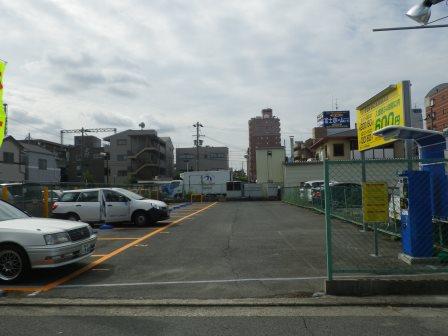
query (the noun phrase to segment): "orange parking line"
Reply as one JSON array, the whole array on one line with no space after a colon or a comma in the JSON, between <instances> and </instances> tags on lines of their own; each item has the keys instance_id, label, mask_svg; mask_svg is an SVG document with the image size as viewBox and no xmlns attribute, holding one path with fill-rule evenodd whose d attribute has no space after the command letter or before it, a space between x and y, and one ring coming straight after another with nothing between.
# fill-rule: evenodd
<instances>
[{"instance_id":1,"label":"orange parking line","mask_svg":"<svg viewBox=\"0 0 448 336\"><path fill-rule=\"evenodd\" d=\"M100 237L102 238L97 238L97 240L135 240L140 238L121 237Z\"/></svg>"},{"instance_id":2,"label":"orange parking line","mask_svg":"<svg viewBox=\"0 0 448 336\"><path fill-rule=\"evenodd\" d=\"M41 290L41 287L7 287L3 288L0 288L0 290L2 290L6 292L35 292Z\"/></svg>"},{"instance_id":3,"label":"orange parking line","mask_svg":"<svg viewBox=\"0 0 448 336\"><path fill-rule=\"evenodd\" d=\"M217 202L215 202L195 212L177 220L173 222L166 226L156 230L127 244L96 260L92 262L78 270L68 275L50 283L38 289L42 292L46 292L59 286L68 281L69 281L86 272L115 256L138 244L139 244L155 235L180 222L194 215L202 212L208 209L217 204Z\"/></svg>"},{"instance_id":4,"label":"orange parking line","mask_svg":"<svg viewBox=\"0 0 448 336\"><path fill-rule=\"evenodd\" d=\"M147 228L143 227L139 228L140 227L121 227L119 228L114 228L114 230L141 230L139 231L143 230L147 230L149 228L145 227Z\"/></svg>"}]
</instances>

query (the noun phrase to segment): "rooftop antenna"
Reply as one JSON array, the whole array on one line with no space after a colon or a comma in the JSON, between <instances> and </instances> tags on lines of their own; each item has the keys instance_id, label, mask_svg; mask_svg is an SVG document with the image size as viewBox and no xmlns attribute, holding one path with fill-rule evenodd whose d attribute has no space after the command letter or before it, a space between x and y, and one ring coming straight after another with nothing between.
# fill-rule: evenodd
<instances>
[{"instance_id":1,"label":"rooftop antenna","mask_svg":"<svg viewBox=\"0 0 448 336\"><path fill-rule=\"evenodd\" d=\"M336 97L335 104L335 110L338 110L338 101Z\"/></svg>"}]
</instances>

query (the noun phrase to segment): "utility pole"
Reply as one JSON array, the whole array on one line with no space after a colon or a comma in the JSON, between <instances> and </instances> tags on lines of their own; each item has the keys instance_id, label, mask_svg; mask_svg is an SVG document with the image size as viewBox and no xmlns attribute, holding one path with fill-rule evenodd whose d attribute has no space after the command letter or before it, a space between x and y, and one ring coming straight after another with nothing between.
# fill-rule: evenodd
<instances>
[{"instance_id":1,"label":"utility pole","mask_svg":"<svg viewBox=\"0 0 448 336\"><path fill-rule=\"evenodd\" d=\"M196 171L199 171L199 148L201 144L200 136L200 128L204 126L201 123L197 122L192 126L196 128L196 138L195 142L196 150Z\"/></svg>"}]
</instances>

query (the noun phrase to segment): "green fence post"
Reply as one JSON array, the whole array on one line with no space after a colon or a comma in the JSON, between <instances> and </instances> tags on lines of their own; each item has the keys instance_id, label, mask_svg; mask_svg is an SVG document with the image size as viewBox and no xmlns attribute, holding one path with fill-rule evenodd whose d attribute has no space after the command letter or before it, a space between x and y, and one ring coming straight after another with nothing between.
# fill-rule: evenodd
<instances>
[{"instance_id":1,"label":"green fence post","mask_svg":"<svg viewBox=\"0 0 448 336\"><path fill-rule=\"evenodd\" d=\"M345 186L343 189L344 193L344 197L345 209L345 216L348 216L348 205L346 191L347 188Z\"/></svg>"},{"instance_id":2,"label":"green fence post","mask_svg":"<svg viewBox=\"0 0 448 336\"><path fill-rule=\"evenodd\" d=\"M362 178L362 183L366 182L366 166L365 153L363 150L361 153L361 160ZM363 231L367 231L367 225L364 221L364 216L362 217ZM363 208L363 205L362 206Z\"/></svg>"},{"instance_id":3,"label":"green fence post","mask_svg":"<svg viewBox=\"0 0 448 336\"><path fill-rule=\"evenodd\" d=\"M329 281L333 281L333 269L332 246L332 241L331 204L330 186L329 185L330 181L329 176L329 161L325 159L324 164L324 183L325 205L325 216L326 238L326 251L327 273L327 277Z\"/></svg>"},{"instance_id":4,"label":"green fence post","mask_svg":"<svg viewBox=\"0 0 448 336\"><path fill-rule=\"evenodd\" d=\"M373 256L377 257L378 255L379 257L378 244L378 223L374 223L374 228L373 226L374 234L374 249Z\"/></svg>"}]
</instances>

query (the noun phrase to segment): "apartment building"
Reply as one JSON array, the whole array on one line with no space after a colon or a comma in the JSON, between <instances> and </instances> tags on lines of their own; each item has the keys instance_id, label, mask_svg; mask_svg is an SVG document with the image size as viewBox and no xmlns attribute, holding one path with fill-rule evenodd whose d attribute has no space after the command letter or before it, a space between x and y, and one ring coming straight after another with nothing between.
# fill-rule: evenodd
<instances>
[{"instance_id":1,"label":"apartment building","mask_svg":"<svg viewBox=\"0 0 448 336\"><path fill-rule=\"evenodd\" d=\"M228 147L223 147L201 146L199 149L199 171L221 170L225 170L229 169L229 151ZM196 170L197 147L188 147L186 148L176 148L176 169L178 173Z\"/></svg>"},{"instance_id":2,"label":"apartment building","mask_svg":"<svg viewBox=\"0 0 448 336\"><path fill-rule=\"evenodd\" d=\"M279 118L273 116L273 111L270 107L261 111L261 116L258 116L249 120L249 137L248 160L248 177L250 182L255 182L257 179L257 174L256 153L257 149L268 148L281 148L280 122Z\"/></svg>"},{"instance_id":3,"label":"apartment building","mask_svg":"<svg viewBox=\"0 0 448 336\"><path fill-rule=\"evenodd\" d=\"M103 146L100 138L93 136L74 136L74 146L69 148L69 159L67 165L67 174L69 182L82 182L86 181L96 183L105 183L106 178L105 169L105 157L106 151Z\"/></svg>"},{"instance_id":4,"label":"apartment building","mask_svg":"<svg viewBox=\"0 0 448 336\"><path fill-rule=\"evenodd\" d=\"M431 130L442 131L448 127L448 83L443 83L431 89L425 97L426 121L426 125L427 129Z\"/></svg>"},{"instance_id":5,"label":"apartment building","mask_svg":"<svg viewBox=\"0 0 448 336\"><path fill-rule=\"evenodd\" d=\"M170 138L160 138L155 130L145 130L127 130L104 138L105 141L109 143L109 156L110 182L116 184L124 184L135 181L143 180L147 181L156 179L171 178L173 170L173 146Z\"/></svg>"}]
</instances>

